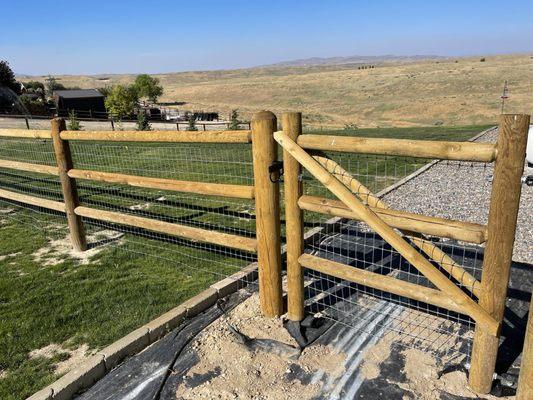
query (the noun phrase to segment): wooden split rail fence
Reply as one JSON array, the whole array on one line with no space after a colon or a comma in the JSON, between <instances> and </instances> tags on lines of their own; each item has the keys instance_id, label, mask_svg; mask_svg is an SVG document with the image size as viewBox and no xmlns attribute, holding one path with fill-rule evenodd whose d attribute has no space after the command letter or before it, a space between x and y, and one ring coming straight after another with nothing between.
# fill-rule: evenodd
<instances>
[{"instance_id":1,"label":"wooden split rail fence","mask_svg":"<svg viewBox=\"0 0 533 400\"><path fill-rule=\"evenodd\" d=\"M0 159L0 167L52 175L60 177L64 202L59 202L0 189L0 197L15 201L66 213L73 245L78 251L86 250L86 243L82 217L131 226L256 253L258 258L261 310L267 317L284 314L281 265L279 169L274 168L278 159L276 140L283 149L285 204L287 238L288 318L300 322L304 317L304 268L470 316L476 323L469 384L479 393L488 393L491 387L507 290L520 194L529 119L527 115L502 115L497 144L462 142L441 142L363 138L302 134L301 113L284 113L282 123L284 131L277 131L277 119L271 112L263 111L253 115L251 130L233 131L182 132L156 131L145 132L131 131L66 131L63 119L52 120L52 130L24 130L0 129L0 136L52 140L57 163L56 167ZM484 225L427 216L394 210L332 160L308 153L313 150L416 157L449 160L495 163L488 224ZM173 180L77 169L73 164L69 145L73 141L203 143L252 143L254 185L250 186ZM215 196L255 199L256 223L256 238L251 238L115 212L80 206L75 181L80 179ZM434 285L433 289L304 253L303 211L309 211L364 222L387 242ZM486 243L481 282L475 278L427 239L426 235L453 239L477 244ZM302 166L339 200L303 195L301 172ZM433 264L438 263L461 287Z\"/></svg>"},{"instance_id":2,"label":"wooden split rail fence","mask_svg":"<svg viewBox=\"0 0 533 400\"><path fill-rule=\"evenodd\" d=\"M491 390L506 297L519 203L529 120L528 115L502 115L497 144L466 142L437 142L413 140L398 140L302 134L301 113L288 113L283 116L283 131L274 132L274 137L284 150L285 204L287 234L288 318L300 322L304 317L304 267L324 274L463 314L472 318L476 324L471 362L470 385L478 393L487 393ZM495 163L488 223L483 225L424 216L390 209L387 204L332 160L312 153L318 151L417 157L448 160ZM434 285L434 289L304 253L303 211L310 211L364 222ZM480 282L430 241L425 235L456 239L477 244L486 242L481 280ZM302 166L336 197L338 201L303 195Z\"/></svg>"}]
</instances>

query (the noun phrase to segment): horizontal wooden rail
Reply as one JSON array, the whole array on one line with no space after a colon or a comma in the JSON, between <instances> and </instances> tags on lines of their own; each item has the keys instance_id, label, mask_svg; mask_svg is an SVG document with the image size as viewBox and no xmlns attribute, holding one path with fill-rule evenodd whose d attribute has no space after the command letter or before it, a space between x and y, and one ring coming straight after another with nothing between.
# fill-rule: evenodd
<instances>
[{"instance_id":1,"label":"horizontal wooden rail","mask_svg":"<svg viewBox=\"0 0 533 400\"><path fill-rule=\"evenodd\" d=\"M251 130L238 130L236 131L140 131L61 131L61 139L65 140L88 141L134 142L161 142L184 143L251 143Z\"/></svg>"},{"instance_id":2,"label":"horizontal wooden rail","mask_svg":"<svg viewBox=\"0 0 533 400\"><path fill-rule=\"evenodd\" d=\"M250 238L208 230L151 219L117 212L101 210L80 206L75 208L75 213L80 216L113 223L141 228L152 231L185 238L196 241L209 243L255 253L257 250L257 244L256 239Z\"/></svg>"},{"instance_id":3,"label":"horizontal wooden rail","mask_svg":"<svg viewBox=\"0 0 533 400\"><path fill-rule=\"evenodd\" d=\"M360 153L380 155L387 155L439 159L464 161L493 162L496 158L496 145L484 143L462 142L428 141L422 140L396 139L368 138L341 136L321 135L305 134L298 137L297 144L305 149Z\"/></svg>"},{"instance_id":4,"label":"horizontal wooden rail","mask_svg":"<svg viewBox=\"0 0 533 400\"><path fill-rule=\"evenodd\" d=\"M345 280L408 298L419 301L463 314L468 315L468 312L458 305L447 295L441 291L425 287L420 285L407 282L393 277L372 272L329 260L308 254L304 254L298 258L301 265L312 270L336 277Z\"/></svg>"},{"instance_id":5,"label":"horizontal wooden rail","mask_svg":"<svg viewBox=\"0 0 533 400\"><path fill-rule=\"evenodd\" d=\"M254 190L253 186L226 184L186 181L129 175L114 173L93 171L89 170L72 169L68 172L68 176L73 178L122 184L137 187L174 191L188 193L237 198L250 199L254 199Z\"/></svg>"},{"instance_id":6,"label":"horizontal wooden rail","mask_svg":"<svg viewBox=\"0 0 533 400\"><path fill-rule=\"evenodd\" d=\"M400 211L380 208L370 207L370 209L389 225L395 228L429 235L454 239L477 244L483 243L486 239L486 226L478 224L422 215ZM341 201L306 195L299 199L298 203L302 210L320 213L332 216L357 220L361 220L356 214L347 207Z\"/></svg>"},{"instance_id":7,"label":"horizontal wooden rail","mask_svg":"<svg viewBox=\"0 0 533 400\"><path fill-rule=\"evenodd\" d=\"M51 130L39 130L17 129L0 129L0 137L28 138L47 139L51 139Z\"/></svg>"},{"instance_id":8,"label":"horizontal wooden rail","mask_svg":"<svg viewBox=\"0 0 533 400\"><path fill-rule=\"evenodd\" d=\"M23 194L5 190L0 188L0 198L2 198L22 203L44 208L54 210L60 212L65 212L65 203L51 200Z\"/></svg>"},{"instance_id":9,"label":"horizontal wooden rail","mask_svg":"<svg viewBox=\"0 0 533 400\"><path fill-rule=\"evenodd\" d=\"M58 166L51 166L14 161L8 160L0 160L0 168L12 169L30 172L34 172L52 175L57 176L59 175Z\"/></svg>"}]
</instances>

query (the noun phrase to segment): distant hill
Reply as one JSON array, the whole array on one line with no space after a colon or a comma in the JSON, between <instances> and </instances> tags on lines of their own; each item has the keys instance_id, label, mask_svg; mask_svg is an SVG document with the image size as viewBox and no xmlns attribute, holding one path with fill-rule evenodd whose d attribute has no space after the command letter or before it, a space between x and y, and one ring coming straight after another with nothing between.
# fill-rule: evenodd
<instances>
[{"instance_id":1,"label":"distant hill","mask_svg":"<svg viewBox=\"0 0 533 400\"><path fill-rule=\"evenodd\" d=\"M400 56L391 55L369 56L353 55L355 56L321 58L323 57L314 57L287 61L261 66L264 67L293 67L316 66L338 65L347 64L378 64L394 62L411 62L446 59L448 57L433 55L422 55Z\"/></svg>"}]
</instances>

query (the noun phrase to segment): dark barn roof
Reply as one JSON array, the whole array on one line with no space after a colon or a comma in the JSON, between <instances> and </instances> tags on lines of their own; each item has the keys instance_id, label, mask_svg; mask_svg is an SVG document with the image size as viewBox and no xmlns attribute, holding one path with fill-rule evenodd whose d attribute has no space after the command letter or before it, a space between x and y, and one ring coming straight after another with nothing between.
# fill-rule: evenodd
<instances>
[{"instance_id":1,"label":"dark barn roof","mask_svg":"<svg viewBox=\"0 0 533 400\"><path fill-rule=\"evenodd\" d=\"M94 89L77 89L73 90L58 90L54 91L54 94L65 99L80 98L90 98L105 97L98 90Z\"/></svg>"}]
</instances>

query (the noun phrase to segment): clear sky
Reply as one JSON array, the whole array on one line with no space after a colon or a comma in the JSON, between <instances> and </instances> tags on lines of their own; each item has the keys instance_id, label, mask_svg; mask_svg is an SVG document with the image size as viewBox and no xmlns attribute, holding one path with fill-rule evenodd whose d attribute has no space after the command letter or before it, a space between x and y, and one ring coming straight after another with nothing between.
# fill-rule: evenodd
<instances>
[{"instance_id":1,"label":"clear sky","mask_svg":"<svg viewBox=\"0 0 533 400\"><path fill-rule=\"evenodd\" d=\"M404 55L427 54L458 56L504 53L533 52L533 0L505 1L480 0L416 1L402 0L392 1L306 0L233 1L125 0L58 1L34 0L13 1L6 0L0 26L0 59L7 59L17 74L80 74L157 72L222 69L248 67L301 58L385 54Z\"/></svg>"}]
</instances>

